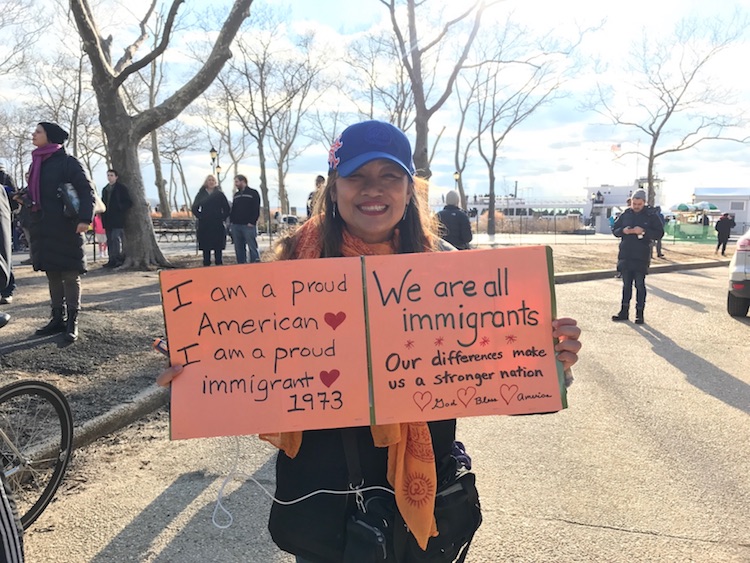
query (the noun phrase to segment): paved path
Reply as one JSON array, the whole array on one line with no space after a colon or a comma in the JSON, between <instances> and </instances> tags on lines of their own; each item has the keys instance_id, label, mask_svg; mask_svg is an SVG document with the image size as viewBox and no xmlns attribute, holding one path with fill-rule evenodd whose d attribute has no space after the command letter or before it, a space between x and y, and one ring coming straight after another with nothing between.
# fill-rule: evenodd
<instances>
[{"instance_id":1,"label":"paved path","mask_svg":"<svg viewBox=\"0 0 750 563\"><path fill-rule=\"evenodd\" d=\"M663 274L648 277L649 297L645 326L610 322L609 317L618 307L620 283L613 278L556 286L559 311L579 319L584 330L584 349L569 396L570 408L560 413L540 416L461 419L458 430L474 459L486 520L475 539L469 563L606 561L611 562L750 562L750 373L747 369L747 337L750 319L733 319L726 314L726 271L718 268ZM165 412L83 449L85 477L79 488L50 506L27 538L28 561L104 562L292 562L274 548L265 527L270 502L254 484L242 478L231 482L225 494L235 523L224 531L210 523L220 483L233 464L233 438L169 442ZM238 469L273 490L273 449L252 438L241 438Z\"/></svg>"}]
</instances>

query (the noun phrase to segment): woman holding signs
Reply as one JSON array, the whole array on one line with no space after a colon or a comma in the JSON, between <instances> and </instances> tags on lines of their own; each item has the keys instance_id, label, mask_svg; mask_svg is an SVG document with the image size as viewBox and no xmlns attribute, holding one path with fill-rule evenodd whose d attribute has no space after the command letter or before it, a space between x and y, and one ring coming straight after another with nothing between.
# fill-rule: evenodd
<instances>
[{"instance_id":1,"label":"woman holding signs","mask_svg":"<svg viewBox=\"0 0 750 563\"><path fill-rule=\"evenodd\" d=\"M273 503L268 527L275 542L282 549L296 555L298 563L319 563L380 560L411 562L409 552L417 552L420 561L449 562L461 554L481 519L472 479L456 479L468 463L468 457L455 439L456 420L396 424L356 428L294 432L260 436L280 449L276 464L276 497L281 501L293 501L318 490L348 491L354 494L316 494L293 504ZM384 122L368 121L349 126L335 141L329 152L329 172L327 184L318 198L314 217L278 244L275 255L282 260L440 251L435 222L427 208L426 184L416 177L408 138L397 128ZM560 339L555 351L566 370L578 360L580 330L573 319L558 319L553 322L553 337ZM156 382L165 386L182 371L182 366L172 366L160 375ZM447 490L453 490L457 488L466 492L458 502L445 495ZM391 494L364 490L372 486L390 489Z\"/></svg>"}]
</instances>

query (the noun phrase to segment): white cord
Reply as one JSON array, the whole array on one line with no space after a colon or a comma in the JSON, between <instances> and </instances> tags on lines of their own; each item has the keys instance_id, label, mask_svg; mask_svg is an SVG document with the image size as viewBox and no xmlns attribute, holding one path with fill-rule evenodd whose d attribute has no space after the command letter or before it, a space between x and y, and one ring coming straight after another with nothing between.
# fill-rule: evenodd
<instances>
[{"instance_id":1,"label":"white cord","mask_svg":"<svg viewBox=\"0 0 750 563\"><path fill-rule=\"evenodd\" d=\"M372 486L361 488L346 490L334 490L322 489L313 491L299 498L286 501L279 500L251 475L239 473L237 470L239 463L239 437L234 437L235 451L234 462L231 470L223 481L218 493L217 500L212 517L212 522L214 526L220 529L226 529L232 526L233 520L233 516L224 506L222 500L225 487L235 475L243 477L255 483L272 501L282 505L291 505L305 500L319 494L347 495L352 494L359 494L370 491L379 490L394 494L394 490L381 486ZM222 524L217 521L217 516L219 509L223 512L228 519L228 524Z\"/></svg>"}]
</instances>

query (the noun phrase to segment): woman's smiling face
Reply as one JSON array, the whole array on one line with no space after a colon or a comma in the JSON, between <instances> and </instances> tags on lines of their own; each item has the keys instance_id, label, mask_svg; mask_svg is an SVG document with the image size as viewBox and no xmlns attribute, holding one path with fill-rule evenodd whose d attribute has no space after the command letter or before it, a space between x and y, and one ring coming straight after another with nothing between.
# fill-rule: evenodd
<instances>
[{"instance_id":1,"label":"woman's smiling face","mask_svg":"<svg viewBox=\"0 0 750 563\"><path fill-rule=\"evenodd\" d=\"M387 159L378 159L365 164L347 177L339 177L331 191L331 197L337 206L338 213L346 224L349 232L367 243L378 243L390 240L397 224L401 221L412 192L409 177L400 166Z\"/></svg>"}]
</instances>

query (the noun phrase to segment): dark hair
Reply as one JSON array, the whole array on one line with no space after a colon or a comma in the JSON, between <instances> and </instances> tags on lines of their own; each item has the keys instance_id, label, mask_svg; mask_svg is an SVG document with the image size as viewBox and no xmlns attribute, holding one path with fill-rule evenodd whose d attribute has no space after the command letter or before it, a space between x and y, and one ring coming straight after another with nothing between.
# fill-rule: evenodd
<instances>
[{"instance_id":1,"label":"dark hair","mask_svg":"<svg viewBox=\"0 0 750 563\"><path fill-rule=\"evenodd\" d=\"M325 177L321 175L318 175L316 178L316 184L321 183L326 181Z\"/></svg>"},{"instance_id":2,"label":"dark hair","mask_svg":"<svg viewBox=\"0 0 750 563\"><path fill-rule=\"evenodd\" d=\"M246 176L239 174L234 177L234 178L238 180L242 181L246 184L248 184L248 181Z\"/></svg>"},{"instance_id":3,"label":"dark hair","mask_svg":"<svg viewBox=\"0 0 750 563\"><path fill-rule=\"evenodd\" d=\"M116 177L120 177L119 176L118 172L114 169L109 169L108 168L107 173L113 173Z\"/></svg>"},{"instance_id":4,"label":"dark hair","mask_svg":"<svg viewBox=\"0 0 750 563\"><path fill-rule=\"evenodd\" d=\"M431 251L437 249L437 223L434 215L430 212L428 204L428 184L424 179L415 177L412 183L413 195L409 200L404 218L398 223L399 235L399 246L397 253L401 254ZM343 257L342 250L344 221L338 213L334 216L331 192L339 175L336 171L331 171L325 186L315 202L313 216L322 216L319 226L322 244L321 257ZM288 259L293 256L297 240L293 233L279 240L275 251L276 259Z\"/></svg>"}]
</instances>

